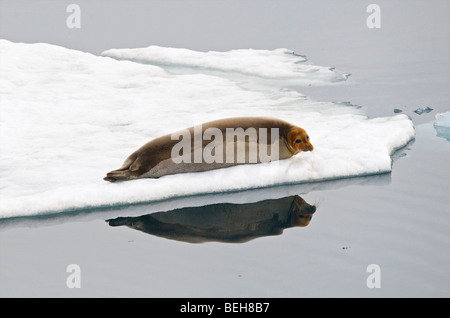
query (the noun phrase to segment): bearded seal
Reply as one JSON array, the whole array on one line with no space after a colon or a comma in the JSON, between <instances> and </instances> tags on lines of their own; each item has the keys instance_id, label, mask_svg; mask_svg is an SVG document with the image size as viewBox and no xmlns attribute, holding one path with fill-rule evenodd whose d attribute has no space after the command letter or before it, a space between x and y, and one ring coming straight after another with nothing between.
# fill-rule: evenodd
<instances>
[{"instance_id":1,"label":"bearded seal","mask_svg":"<svg viewBox=\"0 0 450 318\"><path fill-rule=\"evenodd\" d=\"M216 242L237 243L243 243L257 238L282 234L285 229L296 227L307 227L316 211L316 206L308 203L298 195L276 199L269 199L257 202L240 204L230 203L218 203L202 206L180 208L168 211L161 211L135 217L121 217L105 220L111 226L124 226L152 235L168 239L192 243Z\"/></svg>"},{"instance_id":2,"label":"bearded seal","mask_svg":"<svg viewBox=\"0 0 450 318\"><path fill-rule=\"evenodd\" d=\"M310 142L309 136L304 129L279 119L264 117L237 117L217 120L199 125L171 134L166 135L153 139L131 154L119 169L108 172L104 180L112 182L142 178L157 178L167 175L190 172L196 172L228 167L240 164L266 162L286 159L304 151L311 151L315 148Z\"/></svg>"}]
</instances>

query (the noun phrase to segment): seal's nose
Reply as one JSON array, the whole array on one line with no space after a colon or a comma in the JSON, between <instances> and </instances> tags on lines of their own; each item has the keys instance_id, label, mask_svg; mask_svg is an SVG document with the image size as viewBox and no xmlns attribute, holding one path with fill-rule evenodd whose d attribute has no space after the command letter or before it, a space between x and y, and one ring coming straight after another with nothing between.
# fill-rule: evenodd
<instances>
[{"instance_id":1,"label":"seal's nose","mask_svg":"<svg viewBox=\"0 0 450 318\"><path fill-rule=\"evenodd\" d=\"M305 202L305 203L301 205L301 210L309 214L314 214L316 211L316 207L315 205L311 205Z\"/></svg>"},{"instance_id":2,"label":"seal's nose","mask_svg":"<svg viewBox=\"0 0 450 318\"><path fill-rule=\"evenodd\" d=\"M314 149L313 145L309 143L309 144L306 145L306 151L312 151Z\"/></svg>"}]
</instances>

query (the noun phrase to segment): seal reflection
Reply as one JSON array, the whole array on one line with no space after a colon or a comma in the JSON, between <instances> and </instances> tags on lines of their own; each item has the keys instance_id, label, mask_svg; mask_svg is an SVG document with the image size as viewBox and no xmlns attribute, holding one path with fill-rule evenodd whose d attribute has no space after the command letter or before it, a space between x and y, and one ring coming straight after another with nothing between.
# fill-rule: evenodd
<instances>
[{"instance_id":1,"label":"seal reflection","mask_svg":"<svg viewBox=\"0 0 450 318\"><path fill-rule=\"evenodd\" d=\"M106 220L110 226L126 226L153 235L169 239L191 243L215 242L238 243L247 242L259 237L278 235L282 234L284 229L294 227L303 227L308 226L315 211L316 207L307 203L304 199L297 195L287 197L260 201L255 203L241 204L222 203L196 207L187 207L164 212L157 212L137 217L122 217Z\"/></svg>"}]
</instances>

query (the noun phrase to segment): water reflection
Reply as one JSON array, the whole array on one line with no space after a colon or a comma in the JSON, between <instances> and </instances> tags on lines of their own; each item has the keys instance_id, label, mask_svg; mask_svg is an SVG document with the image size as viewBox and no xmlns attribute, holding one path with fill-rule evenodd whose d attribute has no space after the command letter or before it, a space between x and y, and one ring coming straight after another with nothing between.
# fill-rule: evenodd
<instances>
[{"instance_id":1,"label":"water reflection","mask_svg":"<svg viewBox=\"0 0 450 318\"><path fill-rule=\"evenodd\" d=\"M244 204L221 203L197 207L190 207L177 209L165 212L158 212L136 217L122 217L106 220L110 226L126 226L153 235L170 239L192 243L213 242L243 243L259 237L275 235L280 235L284 229L292 227L305 227L310 223L312 216L316 211L316 207L307 203L304 199L297 195L277 199L273 199Z\"/></svg>"}]
</instances>

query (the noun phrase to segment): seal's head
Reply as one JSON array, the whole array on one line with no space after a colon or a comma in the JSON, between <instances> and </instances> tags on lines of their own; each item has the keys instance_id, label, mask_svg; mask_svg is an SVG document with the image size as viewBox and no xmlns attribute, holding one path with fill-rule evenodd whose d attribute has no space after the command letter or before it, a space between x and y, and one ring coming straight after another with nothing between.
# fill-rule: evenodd
<instances>
[{"instance_id":1,"label":"seal's head","mask_svg":"<svg viewBox=\"0 0 450 318\"><path fill-rule=\"evenodd\" d=\"M312 151L314 148L310 141L309 137L305 130L299 127L294 126L287 134L287 139L286 141L288 145L288 147L293 154L294 155L300 153L298 152L307 151Z\"/></svg>"},{"instance_id":2,"label":"seal's head","mask_svg":"<svg viewBox=\"0 0 450 318\"><path fill-rule=\"evenodd\" d=\"M291 222L292 226L303 227L308 226L314 213L316 212L316 206L308 204L304 199L297 195L296 195L293 201L290 209L291 215Z\"/></svg>"}]
</instances>

